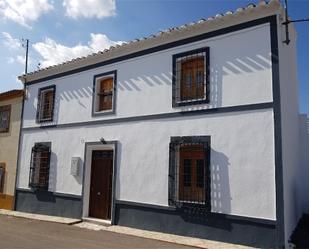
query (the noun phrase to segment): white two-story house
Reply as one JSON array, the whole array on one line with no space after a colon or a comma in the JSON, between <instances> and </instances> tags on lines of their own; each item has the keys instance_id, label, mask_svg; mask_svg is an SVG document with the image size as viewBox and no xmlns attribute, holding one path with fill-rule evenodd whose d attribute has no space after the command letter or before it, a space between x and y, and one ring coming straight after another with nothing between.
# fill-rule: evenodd
<instances>
[{"instance_id":1,"label":"white two-story house","mask_svg":"<svg viewBox=\"0 0 309 249\"><path fill-rule=\"evenodd\" d=\"M291 44L284 44L283 10L278 0L273 0L268 3L264 2L211 18L161 32L150 37L126 43L101 52L27 74L20 77L25 86L26 95L24 103L17 176L15 210L59 216L107 220L112 224L260 247L284 248L303 210L303 204L296 202L298 192L297 179L299 173L299 133L298 90L296 72L296 41L294 29L290 24Z\"/></svg>"}]
</instances>

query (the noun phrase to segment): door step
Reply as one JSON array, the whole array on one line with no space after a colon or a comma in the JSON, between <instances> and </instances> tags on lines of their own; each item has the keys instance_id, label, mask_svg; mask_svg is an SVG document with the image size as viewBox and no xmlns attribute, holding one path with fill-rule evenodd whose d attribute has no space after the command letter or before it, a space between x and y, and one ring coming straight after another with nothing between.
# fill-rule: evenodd
<instances>
[{"instance_id":1,"label":"door step","mask_svg":"<svg viewBox=\"0 0 309 249\"><path fill-rule=\"evenodd\" d=\"M85 217L81 219L85 222L92 223L94 224L108 227L111 226L111 220L106 220L100 219L89 217Z\"/></svg>"}]
</instances>

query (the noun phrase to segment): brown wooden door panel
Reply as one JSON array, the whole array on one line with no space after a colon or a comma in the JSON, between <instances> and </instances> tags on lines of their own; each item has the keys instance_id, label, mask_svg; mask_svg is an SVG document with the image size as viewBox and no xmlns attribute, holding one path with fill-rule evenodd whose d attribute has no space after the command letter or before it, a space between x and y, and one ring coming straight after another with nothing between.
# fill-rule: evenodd
<instances>
[{"instance_id":1,"label":"brown wooden door panel","mask_svg":"<svg viewBox=\"0 0 309 249\"><path fill-rule=\"evenodd\" d=\"M113 158L113 151L93 151L92 156L91 174L90 195L89 212L89 216L102 219L111 219L111 206L112 184Z\"/></svg>"},{"instance_id":2,"label":"brown wooden door panel","mask_svg":"<svg viewBox=\"0 0 309 249\"><path fill-rule=\"evenodd\" d=\"M205 153L203 147L200 145L191 145L189 146L185 146L180 148L179 160L179 200L181 201L194 202L198 202L203 203L205 200Z\"/></svg>"},{"instance_id":3,"label":"brown wooden door panel","mask_svg":"<svg viewBox=\"0 0 309 249\"><path fill-rule=\"evenodd\" d=\"M106 78L108 79L103 79L100 83L100 91L99 96L100 94L99 103L99 111L108 110L112 109L113 88L114 80L113 78L112 78Z\"/></svg>"},{"instance_id":4,"label":"brown wooden door panel","mask_svg":"<svg viewBox=\"0 0 309 249\"><path fill-rule=\"evenodd\" d=\"M204 57L199 57L192 59L182 62L181 71L181 100L184 100L199 99L204 97L204 75L205 71L204 64Z\"/></svg>"}]
</instances>

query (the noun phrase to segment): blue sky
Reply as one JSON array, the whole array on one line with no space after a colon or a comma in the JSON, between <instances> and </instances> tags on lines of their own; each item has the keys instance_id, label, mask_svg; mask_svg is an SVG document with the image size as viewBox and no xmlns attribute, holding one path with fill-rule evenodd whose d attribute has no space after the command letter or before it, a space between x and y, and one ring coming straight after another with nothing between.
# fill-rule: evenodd
<instances>
[{"instance_id":1,"label":"blue sky","mask_svg":"<svg viewBox=\"0 0 309 249\"><path fill-rule=\"evenodd\" d=\"M20 44L20 38L30 38L30 58L29 71L35 70L40 62L42 67L54 64L64 60L94 52L121 41L125 41L146 36L167 28L177 26L231 10L246 6L250 1L242 0L119 0L0 0L0 58L2 77L0 84L0 92L23 87L16 77L24 72L24 51ZM309 72L308 68L309 48L309 22L296 24L298 35L298 72L300 88L300 111L309 114ZM289 8L290 16L294 19L309 18L309 0L289 0Z\"/></svg>"}]
</instances>

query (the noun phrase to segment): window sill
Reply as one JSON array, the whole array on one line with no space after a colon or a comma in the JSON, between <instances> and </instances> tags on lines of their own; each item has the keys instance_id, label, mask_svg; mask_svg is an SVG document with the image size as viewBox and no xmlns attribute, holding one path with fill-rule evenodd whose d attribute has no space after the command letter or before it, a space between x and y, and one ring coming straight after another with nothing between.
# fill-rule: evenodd
<instances>
[{"instance_id":1,"label":"window sill","mask_svg":"<svg viewBox=\"0 0 309 249\"><path fill-rule=\"evenodd\" d=\"M207 104L209 103L209 99L205 98L205 99L188 100L181 101L177 101L173 102L173 107L190 106L188 105L194 106L192 105Z\"/></svg>"},{"instance_id":2,"label":"window sill","mask_svg":"<svg viewBox=\"0 0 309 249\"><path fill-rule=\"evenodd\" d=\"M42 123L51 122L54 120L52 119L41 119L36 121L38 122L36 123Z\"/></svg>"},{"instance_id":3,"label":"window sill","mask_svg":"<svg viewBox=\"0 0 309 249\"><path fill-rule=\"evenodd\" d=\"M93 117L98 116L108 115L111 114L115 114L115 110L111 109L109 110L108 110L93 112L92 115Z\"/></svg>"}]
</instances>

